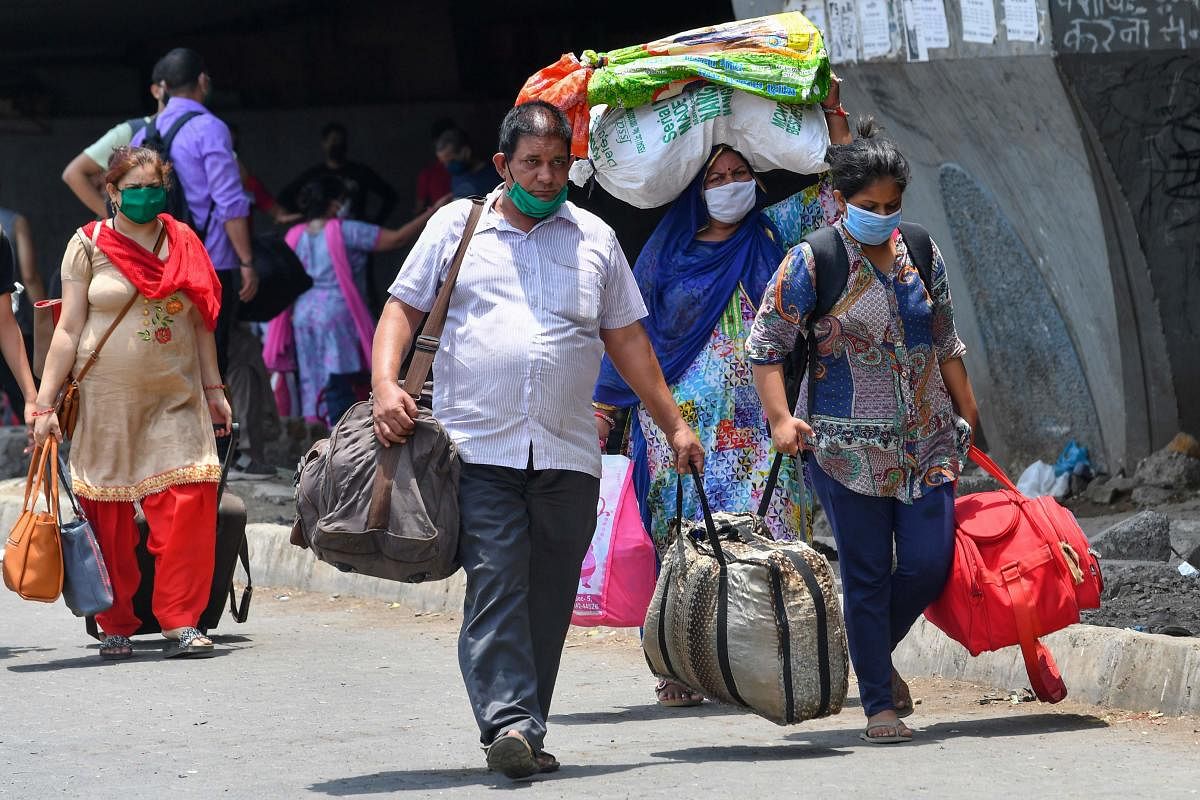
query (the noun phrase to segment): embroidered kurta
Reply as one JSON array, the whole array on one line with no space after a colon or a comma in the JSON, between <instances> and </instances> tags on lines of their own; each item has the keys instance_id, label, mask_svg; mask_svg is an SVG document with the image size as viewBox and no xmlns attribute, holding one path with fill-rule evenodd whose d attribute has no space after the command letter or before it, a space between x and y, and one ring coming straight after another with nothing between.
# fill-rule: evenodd
<instances>
[{"instance_id":1,"label":"embroidered kurta","mask_svg":"<svg viewBox=\"0 0 1200 800\"><path fill-rule=\"evenodd\" d=\"M927 490L958 478L970 438L969 425L955 414L940 372L940 363L964 356L965 347L956 332L945 264L935 243L930 288L924 285L902 238L897 239L897 260L888 273L877 268L864 255L858 244L843 231L841 237L848 253L850 269L846 289L829 314L814 323L816 359L808 378L813 381L813 409L809 413L807 382L802 390L797 414L812 425L816 461L828 475L858 493L910 502L923 496ZM761 364L781 363L807 326L816 305L816 264L807 243L792 248L766 291L747 344L750 361Z\"/></svg>"},{"instance_id":2,"label":"embroidered kurta","mask_svg":"<svg viewBox=\"0 0 1200 800\"><path fill-rule=\"evenodd\" d=\"M133 501L175 485L219 481L220 474L211 419L205 399L195 329L200 314L191 301L180 292L155 301L141 295L104 346L95 364L81 382L79 418L71 444L70 459L74 489L80 496L99 501ZM88 315L79 340L73 374L77 374L136 289L97 247L91 260L92 245L72 235L63 257L62 279L87 285Z\"/></svg>"}]
</instances>

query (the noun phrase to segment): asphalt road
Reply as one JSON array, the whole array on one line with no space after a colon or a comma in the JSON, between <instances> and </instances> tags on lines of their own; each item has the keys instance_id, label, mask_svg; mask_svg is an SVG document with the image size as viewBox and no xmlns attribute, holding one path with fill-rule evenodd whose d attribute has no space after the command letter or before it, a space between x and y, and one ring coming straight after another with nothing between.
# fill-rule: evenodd
<instances>
[{"instance_id":1,"label":"asphalt road","mask_svg":"<svg viewBox=\"0 0 1200 800\"><path fill-rule=\"evenodd\" d=\"M524 797L637 798L667 797L824 798L1171 798L1200 796L1200 720L1156 718L1073 705L986 703L983 688L933 679L911 681L921 703L910 722L918 731L917 743L886 748L859 742L862 716L853 702L841 715L784 729L738 710L709 705L696 709L658 709L640 652L630 638L574 634L567 649L547 746L565 765L559 774L517 785L486 772L456 666L454 619L423 617L384 604L259 590L249 623L219 630L220 657L202 661L161 660L158 640L146 639L131 662L104 663L64 606L20 602L11 592L0 595L0 796L18 798L193 798L494 797L494 791L520 791Z\"/></svg>"}]
</instances>

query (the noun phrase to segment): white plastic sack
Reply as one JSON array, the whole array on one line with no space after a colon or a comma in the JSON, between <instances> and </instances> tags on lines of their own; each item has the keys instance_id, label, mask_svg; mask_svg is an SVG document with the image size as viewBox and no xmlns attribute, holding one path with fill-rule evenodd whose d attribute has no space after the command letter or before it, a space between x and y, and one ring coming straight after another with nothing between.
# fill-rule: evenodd
<instances>
[{"instance_id":1,"label":"white plastic sack","mask_svg":"<svg viewBox=\"0 0 1200 800\"><path fill-rule=\"evenodd\" d=\"M817 107L782 104L726 87L702 83L677 96L634 109L593 107L589 147L597 181L610 194L639 208L653 208L675 200L703 168L714 144L726 144L740 152L757 172L782 168L800 174L814 174L827 169L824 158L830 140L824 115Z\"/></svg>"},{"instance_id":2,"label":"white plastic sack","mask_svg":"<svg viewBox=\"0 0 1200 800\"><path fill-rule=\"evenodd\" d=\"M1034 498L1051 495L1055 488L1056 478L1053 466L1039 460L1028 466L1017 481L1017 489L1027 497Z\"/></svg>"}]
</instances>

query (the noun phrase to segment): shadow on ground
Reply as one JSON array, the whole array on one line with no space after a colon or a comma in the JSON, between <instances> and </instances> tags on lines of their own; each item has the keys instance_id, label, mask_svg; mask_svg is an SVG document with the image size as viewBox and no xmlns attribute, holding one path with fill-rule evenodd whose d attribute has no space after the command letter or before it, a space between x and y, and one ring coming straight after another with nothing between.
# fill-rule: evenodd
<instances>
[{"instance_id":1,"label":"shadow on ground","mask_svg":"<svg viewBox=\"0 0 1200 800\"><path fill-rule=\"evenodd\" d=\"M802 744L775 746L746 746L742 745L722 746L700 746L671 751L651 752L652 757L692 763L733 762L800 761L815 758L849 755L849 751L837 750L829 747L815 746Z\"/></svg>"},{"instance_id":2,"label":"shadow on ground","mask_svg":"<svg viewBox=\"0 0 1200 800\"><path fill-rule=\"evenodd\" d=\"M549 721L551 724L572 725L598 725L637 721L641 722L677 718L696 718L740 715L752 713L738 707L707 702L699 706L666 708L652 702L642 705L621 707L606 711L593 711L564 714L554 714Z\"/></svg>"},{"instance_id":3,"label":"shadow on ground","mask_svg":"<svg viewBox=\"0 0 1200 800\"><path fill-rule=\"evenodd\" d=\"M336 797L412 791L428 792L475 787L481 787L499 790L515 790L528 787L535 783L610 775L655 765L653 761L635 764L564 765L557 773L537 776L527 780L513 781L484 769L456 769L393 771L336 779L308 786L310 791Z\"/></svg>"},{"instance_id":4,"label":"shadow on ground","mask_svg":"<svg viewBox=\"0 0 1200 800\"><path fill-rule=\"evenodd\" d=\"M910 746L936 743L959 738L998 738L1083 731L1109 727L1106 722L1092 715L1047 713L963 719L958 721L940 722L923 727L910 720L905 720L914 728L915 736ZM799 730L787 735L786 739L817 744L849 744L846 738L858 735L846 729L826 730ZM877 746L854 740L854 745Z\"/></svg>"}]
</instances>

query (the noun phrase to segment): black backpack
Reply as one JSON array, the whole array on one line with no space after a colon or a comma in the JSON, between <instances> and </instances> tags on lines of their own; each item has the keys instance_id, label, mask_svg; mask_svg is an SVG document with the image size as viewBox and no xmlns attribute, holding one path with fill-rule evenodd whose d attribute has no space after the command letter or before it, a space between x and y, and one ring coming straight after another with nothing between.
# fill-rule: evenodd
<instances>
[{"instance_id":1,"label":"black backpack","mask_svg":"<svg viewBox=\"0 0 1200 800\"><path fill-rule=\"evenodd\" d=\"M845 292L849 275L849 259L840 234L832 225L814 231L802 240L810 245L815 259L817 301L805 331L798 336L793 350L785 364L785 382L789 408L794 410L798 401L801 383L808 371L815 322L830 312ZM933 244L929 232L918 224L901 222L899 229L908 247L909 254L927 290L932 289ZM810 410L812 387L810 382Z\"/></svg>"},{"instance_id":2,"label":"black backpack","mask_svg":"<svg viewBox=\"0 0 1200 800\"><path fill-rule=\"evenodd\" d=\"M171 164L172 160L170 154L173 143L181 128L194 118L203 115L198 110L182 114L164 135L157 129L157 119L148 124L142 118L128 121L135 132L143 128L147 130L142 146L155 150L160 156L164 163ZM183 186L178 172L173 170L173 180L167 192L165 212L177 220L185 223L196 231L202 242L205 238L209 222L207 219L203 228L197 227L187 202Z\"/></svg>"}]
</instances>

